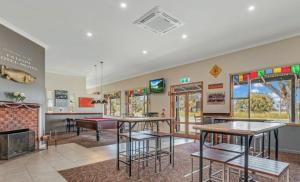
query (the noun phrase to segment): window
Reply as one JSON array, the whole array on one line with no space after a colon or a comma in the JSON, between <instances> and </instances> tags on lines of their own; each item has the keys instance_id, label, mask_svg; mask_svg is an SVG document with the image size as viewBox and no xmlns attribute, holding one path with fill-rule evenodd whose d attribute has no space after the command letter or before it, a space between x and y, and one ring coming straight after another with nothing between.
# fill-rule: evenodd
<instances>
[{"instance_id":1,"label":"window","mask_svg":"<svg viewBox=\"0 0 300 182\"><path fill-rule=\"evenodd\" d=\"M120 116L121 114L120 100L122 99L118 98L113 98L111 99L110 100L110 115L113 116Z\"/></svg>"},{"instance_id":2,"label":"window","mask_svg":"<svg viewBox=\"0 0 300 182\"><path fill-rule=\"evenodd\" d=\"M47 111L49 112L53 112L54 104L54 98L53 100L54 96L54 92L52 91L47 91Z\"/></svg>"},{"instance_id":3,"label":"window","mask_svg":"<svg viewBox=\"0 0 300 182\"><path fill-rule=\"evenodd\" d=\"M146 95L135 95L133 96L129 96L129 114L134 116L136 117L140 117L145 116L145 115L148 111L148 96Z\"/></svg>"},{"instance_id":4,"label":"window","mask_svg":"<svg viewBox=\"0 0 300 182\"><path fill-rule=\"evenodd\" d=\"M121 92L119 92L121 91L110 94L106 94L103 96L107 99L108 103L106 105L105 103L104 113L105 115L116 116L121 116Z\"/></svg>"},{"instance_id":5,"label":"window","mask_svg":"<svg viewBox=\"0 0 300 182\"><path fill-rule=\"evenodd\" d=\"M237 75L232 76L233 85L232 92L232 111L234 117L247 118L267 119L274 120L299 121L300 107L300 98L299 75L292 73L291 68L293 67L289 67L290 72L283 72L284 68L287 70L287 67L282 68L280 69L276 68L278 72L275 72L275 69L267 69L262 71L258 71L255 76L255 72Z\"/></svg>"},{"instance_id":6,"label":"window","mask_svg":"<svg viewBox=\"0 0 300 182\"><path fill-rule=\"evenodd\" d=\"M233 114L235 117L242 118L249 118L249 114L248 110L249 106L249 84L246 82L242 83L234 82L233 89L233 95L232 99L233 105Z\"/></svg>"},{"instance_id":7,"label":"window","mask_svg":"<svg viewBox=\"0 0 300 182\"><path fill-rule=\"evenodd\" d=\"M286 76L280 76L267 80L263 83L264 82L257 82L251 83L250 107L250 118L264 118L273 119L288 120L292 119L292 101L291 97L293 92L291 87L293 78Z\"/></svg>"}]
</instances>

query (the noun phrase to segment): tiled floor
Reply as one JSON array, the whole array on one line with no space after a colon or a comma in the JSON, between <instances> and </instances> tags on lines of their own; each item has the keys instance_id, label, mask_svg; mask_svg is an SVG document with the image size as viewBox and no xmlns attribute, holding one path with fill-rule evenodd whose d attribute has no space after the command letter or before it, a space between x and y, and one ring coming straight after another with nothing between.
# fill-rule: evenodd
<instances>
[{"instance_id":1,"label":"tiled floor","mask_svg":"<svg viewBox=\"0 0 300 182\"><path fill-rule=\"evenodd\" d=\"M55 148L56 147L52 146L47 150L42 151L31 154L12 160L6 162L0 165L0 182L49 182L60 182L65 181L64 179L57 171L71 168L94 163L107 160L112 159L116 157L116 144L104 146L92 148L86 148L74 143L69 144L59 145ZM175 139L175 144L177 145L189 142L193 142L193 140L187 139L180 139ZM124 148L124 145L120 146Z\"/></svg>"}]
</instances>

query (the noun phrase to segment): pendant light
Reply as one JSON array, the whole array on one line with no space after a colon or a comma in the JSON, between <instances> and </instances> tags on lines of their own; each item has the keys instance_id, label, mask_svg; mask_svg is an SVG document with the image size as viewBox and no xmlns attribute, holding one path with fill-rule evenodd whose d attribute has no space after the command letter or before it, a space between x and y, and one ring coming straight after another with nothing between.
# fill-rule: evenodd
<instances>
[{"instance_id":1,"label":"pendant light","mask_svg":"<svg viewBox=\"0 0 300 182\"><path fill-rule=\"evenodd\" d=\"M92 101L93 104L104 104L108 103L106 99L104 98L103 91L103 66L104 62L102 60L100 63L101 68L101 72L100 79L98 80L99 86L99 90L95 93L97 93L98 96L99 94L99 98ZM97 65L95 65L96 73L96 84L97 82L98 77L97 70Z\"/></svg>"}]
</instances>

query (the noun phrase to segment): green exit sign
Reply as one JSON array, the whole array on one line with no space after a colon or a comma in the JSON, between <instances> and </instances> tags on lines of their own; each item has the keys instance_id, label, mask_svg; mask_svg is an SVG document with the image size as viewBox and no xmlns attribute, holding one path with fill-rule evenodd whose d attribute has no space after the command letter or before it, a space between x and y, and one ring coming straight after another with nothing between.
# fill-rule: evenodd
<instances>
[{"instance_id":1,"label":"green exit sign","mask_svg":"<svg viewBox=\"0 0 300 182\"><path fill-rule=\"evenodd\" d=\"M180 78L180 83L184 84L185 83L189 83L190 81L190 77L184 77Z\"/></svg>"}]
</instances>

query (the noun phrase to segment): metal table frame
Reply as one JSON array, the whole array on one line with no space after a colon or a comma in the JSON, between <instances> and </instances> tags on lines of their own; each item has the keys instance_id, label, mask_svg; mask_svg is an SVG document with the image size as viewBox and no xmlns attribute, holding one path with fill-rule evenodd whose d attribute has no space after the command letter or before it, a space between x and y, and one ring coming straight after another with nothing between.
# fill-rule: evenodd
<instances>
[{"instance_id":1,"label":"metal table frame","mask_svg":"<svg viewBox=\"0 0 300 182\"><path fill-rule=\"evenodd\" d=\"M270 121L272 120L256 119L246 118L242 118L224 117L216 117L212 119L214 120L213 123L215 123L226 122L239 121L243 121L260 122L265 122ZM271 131L267 131L269 132L263 132L263 136L261 145L262 149L262 153L261 154L264 159L265 156L265 133L268 133L268 154L267 158L272 158L270 157L271 153ZM213 135L212 133L212 142L214 146L215 144L214 133ZM243 145L243 137L241 137L240 141L241 143L239 144ZM221 142L224 142L223 135L221 137ZM277 137L279 137L275 135L275 133L274 132L274 136ZM251 147L251 142L250 145ZM216 121L218 122L215 122Z\"/></svg>"},{"instance_id":2,"label":"metal table frame","mask_svg":"<svg viewBox=\"0 0 300 182\"><path fill-rule=\"evenodd\" d=\"M200 148L199 146L200 151L199 166L199 181L202 182L203 180L203 151L204 145L206 138L209 133L215 134L219 134L235 136L239 136L245 140L245 149L244 156L245 154L244 171L244 181L247 182L248 182L249 174L248 170L249 150L254 134L240 134L227 132L213 131L202 129L201 128L200 135ZM275 160L278 160L278 151L279 143L278 139L279 133L278 127L276 128L272 128L267 131L263 131L259 133L269 132L269 138L271 138L271 131L275 132L274 133L275 139Z\"/></svg>"},{"instance_id":3,"label":"metal table frame","mask_svg":"<svg viewBox=\"0 0 300 182\"><path fill-rule=\"evenodd\" d=\"M135 127L137 123L141 123L145 122L156 123L156 129L158 133L159 131L159 123L161 122L165 122L168 124L169 128L170 135L169 140L170 144L169 149L169 157L170 165L171 163L173 168L174 166L174 138L172 135L173 130L172 129L173 119L169 118L118 118L117 121L117 170L120 170L120 162L125 163L123 164L128 165L129 169L128 173L130 177L132 174L132 161L131 150L130 150L129 154L129 158L128 162L126 162L122 160L120 160L120 136L121 128L125 125L123 124L128 123L129 127L128 126L129 140L129 149L131 149L132 142L131 135L132 137L132 131L134 127Z\"/></svg>"}]
</instances>

